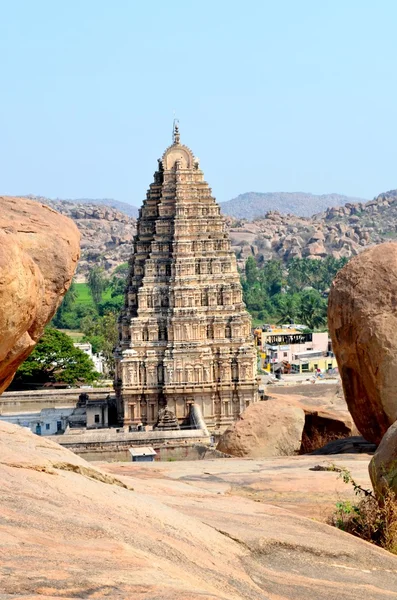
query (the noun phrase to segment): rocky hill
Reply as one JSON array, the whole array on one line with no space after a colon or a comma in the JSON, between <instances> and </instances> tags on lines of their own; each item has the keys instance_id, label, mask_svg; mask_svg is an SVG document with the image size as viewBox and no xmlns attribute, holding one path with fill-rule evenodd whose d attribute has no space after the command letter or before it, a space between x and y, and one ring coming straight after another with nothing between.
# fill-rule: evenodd
<instances>
[{"instance_id":1,"label":"rocky hill","mask_svg":"<svg viewBox=\"0 0 397 600\"><path fill-rule=\"evenodd\" d=\"M285 192L271 192L265 193L249 192L240 195L235 198L225 202L221 203L222 212L226 215L238 218L244 218L250 220L263 216L270 210L277 210L282 213L291 214L308 217L318 212L323 211L332 206L339 206L349 203L366 202L366 200L359 198L353 198L335 193L333 194L315 195L310 193L298 192L289 193Z\"/></svg>"},{"instance_id":2,"label":"rocky hill","mask_svg":"<svg viewBox=\"0 0 397 600\"><path fill-rule=\"evenodd\" d=\"M353 256L372 245L397 238L397 191L390 191L379 195L376 199L365 203L348 203L343 206L329 208L325 211L309 218L282 214L277 211L270 211L262 218L252 221L228 218L229 229L233 247L242 264L248 255L254 255L259 261L274 258L285 259L307 257L316 259L331 255L336 258Z\"/></svg>"},{"instance_id":3,"label":"rocky hill","mask_svg":"<svg viewBox=\"0 0 397 600\"><path fill-rule=\"evenodd\" d=\"M367 247L384 241L397 239L397 189L380 194L374 201L347 203L342 206L335 206L310 217L285 214L272 210L267 212L265 216L253 220L241 219L225 216L233 247L241 267L249 255L255 256L259 262L273 258L285 260L296 257L320 258L331 254L334 258L354 256ZM91 264L101 264L110 272L119 264L128 260L131 250L132 239L136 230L136 220L115 208L93 204L85 204L74 201L51 200L36 198L75 220L82 235L82 254L77 273L78 280L83 281Z\"/></svg>"},{"instance_id":4,"label":"rocky hill","mask_svg":"<svg viewBox=\"0 0 397 600\"><path fill-rule=\"evenodd\" d=\"M131 253L131 243L136 231L136 219L112 207L99 204L87 204L79 201L55 200L39 197L34 197L34 199L53 208L62 214L67 216L74 220L81 234L81 258L78 265L76 279L78 281L84 281L91 266L98 263L111 273L118 264L128 261Z\"/></svg>"},{"instance_id":5,"label":"rocky hill","mask_svg":"<svg viewBox=\"0 0 397 600\"><path fill-rule=\"evenodd\" d=\"M111 207L116 209L124 213L129 216L136 218L138 217L139 208L133 205L110 198L94 199L85 198L73 199L51 199L44 197L30 194L25 196L24 197L41 202L45 204L50 204L54 203L57 204L66 202L75 205L96 205Z\"/></svg>"}]
</instances>

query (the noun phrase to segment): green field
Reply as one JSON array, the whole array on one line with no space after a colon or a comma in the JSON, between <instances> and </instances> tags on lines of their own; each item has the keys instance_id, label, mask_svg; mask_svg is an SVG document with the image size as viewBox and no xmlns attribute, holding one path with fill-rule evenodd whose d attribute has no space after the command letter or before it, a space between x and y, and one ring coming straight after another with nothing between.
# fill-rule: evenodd
<instances>
[{"instance_id":1,"label":"green field","mask_svg":"<svg viewBox=\"0 0 397 600\"><path fill-rule=\"evenodd\" d=\"M76 330L60 329L58 330L60 331L71 337L74 343L77 343L81 341L84 336L85 335L81 332Z\"/></svg>"},{"instance_id":2,"label":"green field","mask_svg":"<svg viewBox=\"0 0 397 600\"><path fill-rule=\"evenodd\" d=\"M89 287L86 283L75 283L75 286L77 294L76 305L93 305L93 299ZM109 288L103 293L103 300L105 301L111 299L111 289Z\"/></svg>"}]
</instances>

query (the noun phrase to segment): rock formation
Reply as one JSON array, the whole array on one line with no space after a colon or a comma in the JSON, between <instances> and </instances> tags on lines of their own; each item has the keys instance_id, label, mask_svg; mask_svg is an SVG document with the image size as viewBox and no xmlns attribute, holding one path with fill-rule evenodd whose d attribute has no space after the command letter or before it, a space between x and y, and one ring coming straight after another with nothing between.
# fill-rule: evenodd
<instances>
[{"instance_id":1,"label":"rock formation","mask_svg":"<svg viewBox=\"0 0 397 600\"><path fill-rule=\"evenodd\" d=\"M79 233L74 223L47 206L22 198L0 197L0 393L9 385L18 366L30 353L43 331L45 326L52 317L68 288L71 282L79 256Z\"/></svg>"},{"instance_id":2,"label":"rock formation","mask_svg":"<svg viewBox=\"0 0 397 600\"><path fill-rule=\"evenodd\" d=\"M141 422L151 425L156 423L159 410L167 404L181 423L188 416L193 402L199 405L208 427L224 427L237 418L247 405L257 400L257 360L251 329L251 320L242 299L242 289L236 262L219 208L191 150L179 141L179 132L175 128L173 144L165 151L141 209L134 241L124 307L119 320L119 346L116 351L115 388L117 394L119 420L126 426Z\"/></svg>"},{"instance_id":3,"label":"rock formation","mask_svg":"<svg viewBox=\"0 0 397 600\"><path fill-rule=\"evenodd\" d=\"M397 191L389 191L368 202L349 202L342 206L334 206L322 212L319 204L316 210L316 214L310 217L304 217L293 214L284 214L274 209L253 221L228 215L225 220L239 267L243 266L247 257L253 255L260 262L273 258L285 261L291 258L308 257L318 259L328 255L338 258L355 256L370 246L397 238ZM82 235L82 257L77 270L77 279L83 282L91 265L101 264L110 274L118 264L128 260L130 246L136 231L136 220L122 212L123 203L117 204L118 209L100 204L75 201L51 200L38 197L36 200L46 203L75 221Z\"/></svg>"},{"instance_id":4,"label":"rock formation","mask_svg":"<svg viewBox=\"0 0 397 600\"><path fill-rule=\"evenodd\" d=\"M264 462L230 460L160 463L154 469L142 464L107 464L108 468L117 472L105 472L49 440L34 435L19 427L0 422L0 596L23 600L85 598L100 600L245 600L285 599L328 600L332 598L379 600L394 597L397 586L397 558L350 535L299 514L317 515L316 506L331 508L335 503L335 488L343 493L345 487L335 473L308 470L319 462L319 457L299 457L292 459L277 459L263 475Z\"/></svg>"},{"instance_id":5,"label":"rock formation","mask_svg":"<svg viewBox=\"0 0 397 600\"><path fill-rule=\"evenodd\" d=\"M391 425L385 434L370 463L369 470L372 484L374 491L378 498L382 499L389 489L397 495L397 421Z\"/></svg>"},{"instance_id":6,"label":"rock formation","mask_svg":"<svg viewBox=\"0 0 397 600\"><path fill-rule=\"evenodd\" d=\"M338 273L332 285L329 297L328 322L334 350L338 363L347 404L358 429L367 440L378 444L389 427L397 418L397 339L395 333L397 329L397 243L387 243L372 248L353 259Z\"/></svg>"},{"instance_id":7,"label":"rock formation","mask_svg":"<svg viewBox=\"0 0 397 600\"><path fill-rule=\"evenodd\" d=\"M217 445L217 450L226 454L239 457L262 458L297 454L301 446L302 435L305 423L305 414L303 410L296 406L281 403L276 400L269 400L251 405L243 412L239 419L224 432Z\"/></svg>"}]
</instances>

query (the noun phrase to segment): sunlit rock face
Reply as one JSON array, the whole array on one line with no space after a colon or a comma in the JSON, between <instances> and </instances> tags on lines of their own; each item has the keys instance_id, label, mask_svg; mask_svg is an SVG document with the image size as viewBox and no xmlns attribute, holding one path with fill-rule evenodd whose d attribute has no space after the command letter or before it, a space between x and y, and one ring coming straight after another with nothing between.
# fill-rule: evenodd
<instances>
[{"instance_id":1,"label":"sunlit rock face","mask_svg":"<svg viewBox=\"0 0 397 600\"><path fill-rule=\"evenodd\" d=\"M28 357L43 332L45 326L52 317L70 285L80 254L80 235L74 223L50 208L25 198L0 197L0 394L9 385L19 364Z\"/></svg>"},{"instance_id":2,"label":"sunlit rock face","mask_svg":"<svg viewBox=\"0 0 397 600\"><path fill-rule=\"evenodd\" d=\"M358 429L367 440L378 444L387 430L397 419L397 243L385 243L369 249L353 259L338 273L331 287L328 312L329 328L342 380L346 402Z\"/></svg>"}]
</instances>

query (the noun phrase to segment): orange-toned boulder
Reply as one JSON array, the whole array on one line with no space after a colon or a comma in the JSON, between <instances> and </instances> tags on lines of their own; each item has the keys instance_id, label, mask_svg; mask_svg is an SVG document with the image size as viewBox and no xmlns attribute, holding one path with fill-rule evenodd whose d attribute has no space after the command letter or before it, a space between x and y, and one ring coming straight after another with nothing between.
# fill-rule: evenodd
<instances>
[{"instance_id":1,"label":"orange-toned boulder","mask_svg":"<svg viewBox=\"0 0 397 600\"><path fill-rule=\"evenodd\" d=\"M397 420L388 430L385 434L369 465L369 472L374 491L378 498L382 499L386 495L388 490L395 493L397 497Z\"/></svg>"},{"instance_id":2,"label":"orange-toned boulder","mask_svg":"<svg viewBox=\"0 0 397 600\"><path fill-rule=\"evenodd\" d=\"M331 287L328 312L329 328L341 376L346 402L358 429L367 440L378 444L387 430L397 419L397 243L385 243L369 249L351 260L337 275Z\"/></svg>"},{"instance_id":3,"label":"orange-toned boulder","mask_svg":"<svg viewBox=\"0 0 397 600\"><path fill-rule=\"evenodd\" d=\"M9 385L19 364L29 355L42 333L45 326L52 317L70 285L80 253L79 245L80 235L74 223L47 206L24 198L0 197L0 394Z\"/></svg>"},{"instance_id":4,"label":"orange-toned boulder","mask_svg":"<svg viewBox=\"0 0 397 600\"><path fill-rule=\"evenodd\" d=\"M256 458L272 457L297 454L301 446L302 435L305 422L305 414L302 408L273 400L266 401L252 404L241 414L240 419L227 428L218 442L217 450L233 456Z\"/></svg>"}]
</instances>

